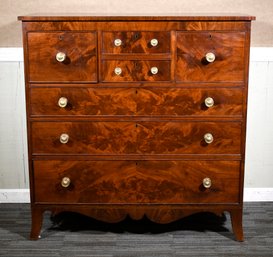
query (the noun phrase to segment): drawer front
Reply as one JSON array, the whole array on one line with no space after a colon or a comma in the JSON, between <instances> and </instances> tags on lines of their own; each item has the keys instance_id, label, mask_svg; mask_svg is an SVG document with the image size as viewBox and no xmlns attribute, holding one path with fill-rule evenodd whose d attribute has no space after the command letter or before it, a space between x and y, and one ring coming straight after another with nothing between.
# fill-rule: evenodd
<instances>
[{"instance_id":1,"label":"drawer front","mask_svg":"<svg viewBox=\"0 0 273 257\"><path fill-rule=\"evenodd\" d=\"M243 32L230 33L216 32L177 32L177 52L176 75L176 80L183 82L240 82L244 81L244 73L245 33ZM206 57L207 52L215 55L215 60L211 57Z\"/></svg>"},{"instance_id":2,"label":"drawer front","mask_svg":"<svg viewBox=\"0 0 273 257\"><path fill-rule=\"evenodd\" d=\"M167 203L238 203L240 171L240 163L237 161L59 161L55 160L53 161L34 161L34 180L35 202L47 203L148 203L162 204ZM209 188L204 187L203 180L212 182Z\"/></svg>"},{"instance_id":3,"label":"drawer front","mask_svg":"<svg viewBox=\"0 0 273 257\"><path fill-rule=\"evenodd\" d=\"M29 79L30 81L45 82L73 82L77 81L86 82L97 82L97 74L96 41L97 41L95 32L47 32L29 32L27 39L28 43Z\"/></svg>"},{"instance_id":4,"label":"drawer front","mask_svg":"<svg viewBox=\"0 0 273 257\"><path fill-rule=\"evenodd\" d=\"M111 60L107 61L102 61L102 82L124 82L143 81L147 81L151 82L156 81L170 81L170 61L153 60L145 61L137 60L133 61L123 60Z\"/></svg>"},{"instance_id":5,"label":"drawer front","mask_svg":"<svg viewBox=\"0 0 273 257\"><path fill-rule=\"evenodd\" d=\"M77 88L65 87L59 88L31 88L31 115L122 115L120 116L130 115L179 116L189 115L202 116L242 116L242 89L222 89L174 88L155 88L151 87L141 88L87 88L79 87Z\"/></svg>"},{"instance_id":6,"label":"drawer front","mask_svg":"<svg viewBox=\"0 0 273 257\"><path fill-rule=\"evenodd\" d=\"M103 53L115 54L119 54L126 53L124 54L133 53L143 54L162 53L170 53L170 33L162 31L158 32L140 32L136 31L132 32L123 31L121 32L102 32L102 49Z\"/></svg>"},{"instance_id":7,"label":"drawer front","mask_svg":"<svg viewBox=\"0 0 273 257\"><path fill-rule=\"evenodd\" d=\"M33 153L64 154L68 153L73 154L128 154L136 152L136 136L135 123L129 122L32 122L32 139Z\"/></svg>"},{"instance_id":8,"label":"drawer front","mask_svg":"<svg viewBox=\"0 0 273 257\"><path fill-rule=\"evenodd\" d=\"M241 142L240 138L241 134L241 122L138 122L138 135L137 140L139 153L146 154L240 154ZM207 138L212 136L212 142Z\"/></svg>"},{"instance_id":9,"label":"drawer front","mask_svg":"<svg viewBox=\"0 0 273 257\"><path fill-rule=\"evenodd\" d=\"M215 88L211 89L185 88L156 88L148 87L146 88L142 88L137 91L137 115L154 115L158 116L160 115L165 116L169 115L180 116L210 116L208 117L217 116L242 116L242 89L227 89L223 88L219 89Z\"/></svg>"},{"instance_id":10,"label":"drawer front","mask_svg":"<svg viewBox=\"0 0 273 257\"><path fill-rule=\"evenodd\" d=\"M32 122L32 140L33 152L36 154L63 154L67 153L76 154L99 154L97 155L112 154L240 154L241 136L241 122L142 122ZM69 137L68 142L64 141Z\"/></svg>"},{"instance_id":11,"label":"drawer front","mask_svg":"<svg viewBox=\"0 0 273 257\"><path fill-rule=\"evenodd\" d=\"M130 88L87 88L79 87L77 88L65 87L59 88L32 88L30 93L31 97L31 115L108 115L134 115L136 110L136 101L135 97L136 93L136 89Z\"/></svg>"}]
</instances>

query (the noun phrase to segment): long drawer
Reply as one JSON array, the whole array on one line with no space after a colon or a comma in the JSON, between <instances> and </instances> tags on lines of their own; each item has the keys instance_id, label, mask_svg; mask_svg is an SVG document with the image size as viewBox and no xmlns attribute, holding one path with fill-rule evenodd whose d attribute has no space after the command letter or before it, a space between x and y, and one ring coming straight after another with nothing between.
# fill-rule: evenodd
<instances>
[{"instance_id":1,"label":"long drawer","mask_svg":"<svg viewBox=\"0 0 273 257\"><path fill-rule=\"evenodd\" d=\"M98 87L89 88L83 87L51 87L49 88L37 87L31 88L30 94L31 102L31 115L71 115L75 116L86 115L96 115L100 116L115 115L133 115L164 116L168 115L175 116L228 116L242 116L242 89L238 88L208 88L204 89L196 88L172 88L150 87L141 88L123 87Z\"/></svg>"},{"instance_id":2,"label":"long drawer","mask_svg":"<svg viewBox=\"0 0 273 257\"><path fill-rule=\"evenodd\" d=\"M137 122L127 121L122 122L118 121L112 122L32 122L31 126L32 134L32 149L34 154L100 154L186 154L239 154L241 147L241 122L164 122L160 121L150 122L141 121Z\"/></svg>"},{"instance_id":3,"label":"long drawer","mask_svg":"<svg viewBox=\"0 0 273 257\"><path fill-rule=\"evenodd\" d=\"M238 203L240 171L240 165L239 161L61 161L53 160L51 161L34 161L34 180L35 202L46 203L88 203L92 204L99 203L167 203L171 204L178 203Z\"/></svg>"}]
</instances>

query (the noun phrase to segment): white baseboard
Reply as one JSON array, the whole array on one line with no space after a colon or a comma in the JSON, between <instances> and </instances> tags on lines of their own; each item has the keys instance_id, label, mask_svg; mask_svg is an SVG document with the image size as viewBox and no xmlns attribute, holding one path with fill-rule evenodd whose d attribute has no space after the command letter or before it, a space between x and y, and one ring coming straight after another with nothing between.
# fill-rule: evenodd
<instances>
[{"instance_id":1,"label":"white baseboard","mask_svg":"<svg viewBox=\"0 0 273 257\"><path fill-rule=\"evenodd\" d=\"M29 189L0 189L0 203L30 203L30 193Z\"/></svg>"},{"instance_id":2,"label":"white baseboard","mask_svg":"<svg viewBox=\"0 0 273 257\"><path fill-rule=\"evenodd\" d=\"M245 188L244 191L244 202L260 202L273 201L273 188Z\"/></svg>"},{"instance_id":3,"label":"white baseboard","mask_svg":"<svg viewBox=\"0 0 273 257\"><path fill-rule=\"evenodd\" d=\"M0 203L30 203L29 189L0 189ZM258 202L273 201L273 188L245 188L244 191L244 202Z\"/></svg>"}]
</instances>

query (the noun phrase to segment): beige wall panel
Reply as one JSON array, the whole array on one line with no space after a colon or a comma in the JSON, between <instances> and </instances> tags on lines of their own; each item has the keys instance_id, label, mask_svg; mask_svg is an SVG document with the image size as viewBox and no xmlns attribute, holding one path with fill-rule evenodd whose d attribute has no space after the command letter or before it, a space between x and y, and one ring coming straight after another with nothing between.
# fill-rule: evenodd
<instances>
[{"instance_id":1,"label":"beige wall panel","mask_svg":"<svg viewBox=\"0 0 273 257\"><path fill-rule=\"evenodd\" d=\"M36 13L56 14L83 13L86 15L109 14L117 14L128 15L133 14L137 15L152 14L157 14L164 15L176 13L184 14L201 13L199 14L214 13L228 14L230 13L249 14L257 17L257 21L253 22L252 41L252 46L268 47L273 45L273 0L267 0L201 0L137 0L71 0L0 0L0 47L17 47L22 45L21 40L21 24L17 20L17 16Z\"/></svg>"}]
</instances>

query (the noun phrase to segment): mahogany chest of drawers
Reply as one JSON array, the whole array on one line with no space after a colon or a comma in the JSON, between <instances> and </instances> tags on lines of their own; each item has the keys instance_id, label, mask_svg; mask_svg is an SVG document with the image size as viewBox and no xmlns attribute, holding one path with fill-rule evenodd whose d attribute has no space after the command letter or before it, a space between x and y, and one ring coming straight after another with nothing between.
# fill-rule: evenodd
<instances>
[{"instance_id":1,"label":"mahogany chest of drawers","mask_svg":"<svg viewBox=\"0 0 273 257\"><path fill-rule=\"evenodd\" d=\"M225 211L230 211L234 234L237 240L243 240L242 217L247 97L249 54L251 16L168 16L164 17L86 16L22 16L24 49L29 159L32 218L31 239L37 239L40 233L44 211L49 210L55 214L64 211L78 212L106 222L117 222L129 216L133 219L141 219L144 215L154 222L167 223L197 212L212 212L220 215Z\"/></svg>"}]
</instances>

